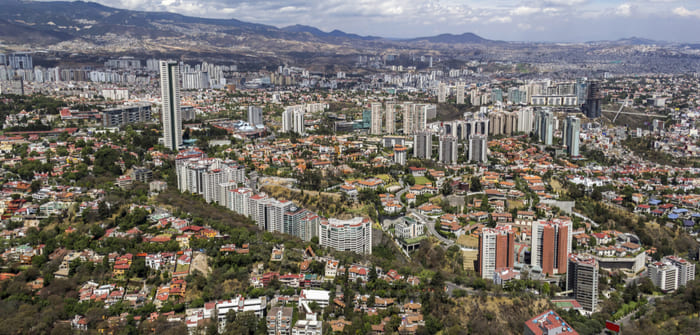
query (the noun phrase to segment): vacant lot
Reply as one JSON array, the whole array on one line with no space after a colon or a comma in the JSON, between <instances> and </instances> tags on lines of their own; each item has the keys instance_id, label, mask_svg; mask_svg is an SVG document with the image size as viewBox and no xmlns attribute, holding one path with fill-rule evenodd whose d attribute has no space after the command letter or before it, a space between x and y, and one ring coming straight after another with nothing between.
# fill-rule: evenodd
<instances>
[{"instance_id":1,"label":"vacant lot","mask_svg":"<svg viewBox=\"0 0 700 335\"><path fill-rule=\"evenodd\" d=\"M207 276L211 272L211 268L208 265L207 258L206 254L205 254L198 252L194 252L193 260L191 264L190 271L190 273L193 273L194 271L198 271L204 275Z\"/></svg>"}]
</instances>

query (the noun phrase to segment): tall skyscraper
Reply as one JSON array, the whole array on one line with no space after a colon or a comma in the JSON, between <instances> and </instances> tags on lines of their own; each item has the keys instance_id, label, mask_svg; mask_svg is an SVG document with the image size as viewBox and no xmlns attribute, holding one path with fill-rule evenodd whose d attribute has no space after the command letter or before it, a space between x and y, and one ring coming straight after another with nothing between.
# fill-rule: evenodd
<instances>
[{"instance_id":1,"label":"tall skyscraper","mask_svg":"<svg viewBox=\"0 0 700 335\"><path fill-rule=\"evenodd\" d=\"M485 279L493 280L494 276L494 270L513 269L515 253L514 245L515 237L514 231L508 226L501 226L494 228L484 228L479 238L478 265L478 271L481 277Z\"/></svg>"},{"instance_id":2,"label":"tall skyscraper","mask_svg":"<svg viewBox=\"0 0 700 335\"><path fill-rule=\"evenodd\" d=\"M456 104L464 104L465 87L464 84L460 83L458 83L456 87Z\"/></svg>"},{"instance_id":3,"label":"tall skyscraper","mask_svg":"<svg viewBox=\"0 0 700 335\"><path fill-rule=\"evenodd\" d=\"M403 105L403 134L407 135L408 134L414 134L414 121L415 109L416 107L414 103L410 102L405 102Z\"/></svg>"},{"instance_id":4,"label":"tall skyscraper","mask_svg":"<svg viewBox=\"0 0 700 335\"><path fill-rule=\"evenodd\" d=\"M428 107L430 106L423 104L416 104L415 107L413 117L414 115L413 130L414 132L421 131L426 129L427 121L428 116L427 115Z\"/></svg>"},{"instance_id":5,"label":"tall skyscraper","mask_svg":"<svg viewBox=\"0 0 700 335\"><path fill-rule=\"evenodd\" d=\"M390 134L394 134L396 132L395 125L395 104L391 103L387 103L386 106L386 114L385 129L386 133Z\"/></svg>"},{"instance_id":6,"label":"tall skyscraper","mask_svg":"<svg viewBox=\"0 0 700 335\"><path fill-rule=\"evenodd\" d=\"M499 88L494 88L491 93L491 101L492 103L501 102L503 101L503 91Z\"/></svg>"},{"instance_id":7,"label":"tall skyscraper","mask_svg":"<svg viewBox=\"0 0 700 335\"><path fill-rule=\"evenodd\" d=\"M574 254L570 254L568 262L568 269L566 286L567 290L572 290L574 295L574 299L582 306L584 310L592 312L596 310L598 297L598 264L595 258L588 256Z\"/></svg>"},{"instance_id":8,"label":"tall skyscraper","mask_svg":"<svg viewBox=\"0 0 700 335\"><path fill-rule=\"evenodd\" d=\"M427 131L423 131L415 134L414 139L413 153L415 157L423 159L431 159L432 149L432 134Z\"/></svg>"},{"instance_id":9,"label":"tall skyscraper","mask_svg":"<svg viewBox=\"0 0 700 335\"><path fill-rule=\"evenodd\" d=\"M305 133L304 118L304 110L296 106L286 107L282 115L282 132L295 132L298 134L302 135Z\"/></svg>"},{"instance_id":10,"label":"tall skyscraper","mask_svg":"<svg viewBox=\"0 0 700 335\"><path fill-rule=\"evenodd\" d=\"M584 104L586 100L587 90L587 84L586 86L585 78L580 78L576 80L575 89L575 93L579 104Z\"/></svg>"},{"instance_id":11,"label":"tall skyscraper","mask_svg":"<svg viewBox=\"0 0 700 335\"><path fill-rule=\"evenodd\" d=\"M440 103L444 103L446 102L449 90L449 89L445 83L440 82L439 86L438 87L438 102Z\"/></svg>"},{"instance_id":12,"label":"tall skyscraper","mask_svg":"<svg viewBox=\"0 0 700 335\"><path fill-rule=\"evenodd\" d=\"M504 134L505 122L505 114L502 112L493 112L489 114L489 123L490 125L489 134L495 136L499 135Z\"/></svg>"},{"instance_id":13,"label":"tall skyscraper","mask_svg":"<svg viewBox=\"0 0 700 335\"><path fill-rule=\"evenodd\" d=\"M518 114L517 131L519 132L528 133L532 132L533 126L533 112L531 108L522 108L517 112Z\"/></svg>"},{"instance_id":14,"label":"tall skyscraper","mask_svg":"<svg viewBox=\"0 0 700 335\"><path fill-rule=\"evenodd\" d=\"M567 152L570 156L574 157L579 156L579 152L580 140L579 136L580 134L580 128L581 124L580 119L574 116L567 116L564 129L563 140L566 147Z\"/></svg>"},{"instance_id":15,"label":"tall skyscraper","mask_svg":"<svg viewBox=\"0 0 700 335\"><path fill-rule=\"evenodd\" d=\"M164 141L164 146L172 150L178 150L182 145L182 120L180 106L180 75L179 64L174 61L160 61L161 101L162 99L162 114Z\"/></svg>"},{"instance_id":16,"label":"tall skyscraper","mask_svg":"<svg viewBox=\"0 0 700 335\"><path fill-rule=\"evenodd\" d=\"M451 164L456 164L457 162L458 148L457 150L458 145L457 138L450 136L441 136L439 140L439 161L444 164L450 165Z\"/></svg>"},{"instance_id":17,"label":"tall skyscraper","mask_svg":"<svg viewBox=\"0 0 700 335\"><path fill-rule=\"evenodd\" d=\"M444 135L454 136L459 140L465 139L467 127L467 121L463 120L456 120L452 121L447 121L442 123L443 132L441 133Z\"/></svg>"},{"instance_id":18,"label":"tall skyscraper","mask_svg":"<svg viewBox=\"0 0 700 335\"><path fill-rule=\"evenodd\" d=\"M266 203L265 210L265 226L267 231L272 232L276 232L285 233L284 228L284 214L291 210L295 205L290 201L282 201L272 198Z\"/></svg>"},{"instance_id":19,"label":"tall skyscraper","mask_svg":"<svg viewBox=\"0 0 700 335\"><path fill-rule=\"evenodd\" d=\"M427 118L428 105L420 104L415 104L411 102L408 102L403 105L404 110L403 121L403 134L414 134L425 129L426 128Z\"/></svg>"},{"instance_id":20,"label":"tall skyscraper","mask_svg":"<svg viewBox=\"0 0 700 335\"><path fill-rule=\"evenodd\" d=\"M280 232L291 235L301 237L303 228L303 219L307 214L307 210L303 208L293 205L290 207L288 207L283 215L283 224Z\"/></svg>"},{"instance_id":21,"label":"tall skyscraper","mask_svg":"<svg viewBox=\"0 0 700 335\"><path fill-rule=\"evenodd\" d=\"M548 110L541 110L536 113L535 131L539 137L539 141L547 145L553 145L554 121L554 115L552 111Z\"/></svg>"},{"instance_id":22,"label":"tall skyscraper","mask_svg":"<svg viewBox=\"0 0 700 335\"><path fill-rule=\"evenodd\" d=\"M476 134L469 137L469 146L468 159L472 162L483 163L487 163L487 135Z\"/></svg>"},{"instance_id":23,"label":"tall skyscraper","mask_svg":"<svg viewBox=\"0 0 700 335\"><path fill-rule=\"evenodd\" d=\"M537 222L533 223L531 253L531 266L540 268L542 273L549 275L566 273L568 256L571 251L572 229L572 222L567 220L556 219L552 221L547 221L541 220Z\"/></svg>"},{"instance_id":24,"label":"tall skyscraper","mask_svg":"<svg viewBox=\"0 0 700 335\"><path fill-rule=\"evenodd\" d=\"M248 123L253 126L262 125L263 125L263 112L262 107L256 106L249 106L248 109Z\"/></svg>"},{"instance_id":25,"label":"tall skyscraper","mask_svg":"<svg viewBox=\"0 0 700 335\"><path fill-rule=\"evenodd\" d=\"M504 134L509 136L514 134L517 130L518 122L518 113L516 112L506 112L504 118L505 116Z\"/></svg>"},{"instance_id":26,"label":"tall skyscraper","mask_svg":"<svg viewBox=\"0 0 700 335\"><path fill-rule=\"evenodd\" d=\"M401 145L395 145L394 148L394 163L402 165L406 165L406 153L407 149L405 146Z\"/></svg>"},{"instance_id":27,"label":"tall skyscraper","mask_svg":"<svg viewBox=\"0 0 700 335\"><path fill-rule=\"evenodd\" d=\"M601 102L602 96L600 90L599 82L595 81L590 81L587 85L587 93L585 103L582 109L584 114L589 118L597 118L601 116Z\"/></svg>"},{"instance_id":28,"label":"tall skyscraper","mask_svg":"<svg viewBox=\"0 0 700 335\"><path fill-rule=\"evenodd\" d=\"M381 113L382 103L371 103L371 126L370 133L374 135L380 135L382 132L382 117Z\"/></svg>"},{"instance_id":29,"label":"tall skyscraper","mask_svg":"<svg viewBox=\"0 0 700 335\"><path fill-rule=\"evenodd\" d=\"M510 87L508 91L508 99L511 103L516 104L524 103L527 101L526 98L526 92L525 90L521 90L517 87Z\"/></svg>"},{"instance_id":30,"label":"tall skyscraper","mask_svg":"<svg viewBox=\"0 0 700 335\"><path fill-rule=\"evenodd\" d=\"M32 54L28 53L14 53L6 56L7 64L8 68L13 69L21 69L28 70L33 68ZM0 64L1 66L6 64Z\"/></svg>"}]
</instances>

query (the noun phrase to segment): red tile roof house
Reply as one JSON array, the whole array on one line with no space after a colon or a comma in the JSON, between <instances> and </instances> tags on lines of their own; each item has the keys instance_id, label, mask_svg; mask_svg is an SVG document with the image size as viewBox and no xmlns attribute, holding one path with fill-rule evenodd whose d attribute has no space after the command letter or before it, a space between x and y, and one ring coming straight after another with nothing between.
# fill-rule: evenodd
<instances>
[{"instance_id":1,"label":"red tile roof house","mask_svg":"<svg viewBox=\"0 0 700 335\"><path fill-rule=\"evenodd\" d=\"M427 169L426 168L416 167L409 167L409 169L414 177L424 176L427 171Z\"/></svg>"},{"instance_id":2,"label":"red tile roof house","mask_svg":"<svg viewBox=\"0 0 700 335\"><path fill-rule=\"evenodd\" d=\"M640 204L639 206L638 204L634 211L637 213L650 213L650 206L646 204Z\"/></svg>"},{"instance_id":3,"label":"red tile roof house","mask_svg":"<svg viewBox=\"0 0 700 335\"><path fill-rule=\"evenodd\" d=\"M421 213L425 215L432 214L439 214L442 212L442 208L439 206L427 203L418 207L418 209Z\"/></svg>"}]
</instances>

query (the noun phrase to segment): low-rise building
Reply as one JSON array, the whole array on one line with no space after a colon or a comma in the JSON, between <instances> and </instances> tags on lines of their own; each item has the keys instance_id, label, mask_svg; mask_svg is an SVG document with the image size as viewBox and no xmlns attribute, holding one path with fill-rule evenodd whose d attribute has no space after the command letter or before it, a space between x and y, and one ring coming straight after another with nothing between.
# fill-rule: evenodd
<instances>
[{"instance_id":1,"label":"low-rise building","mask_svg":"<svg viewBox=\"0 0 700 335\"><path fill-rule=\"evenodd\" d=\"M349 220L325 219L320 221L319 232L319 244L324 247L329 247L341 251L350 251L362 254L371 254L372 250L372 232L371 221L367 218L357 217Z\"/></svg>"},{"instance_id":2,"label":"low-rise building","mask_svg":"<svg viewBox=\"0 0 700 335\"><path fill-rule=\"evenodd\" d=\"M654 284L656 286L661 290L665 292L673 291L678 288L678 269L669 262L665 262L659 261L660 262L655 262L648 265L648 270L647 274L648 276Z\"/></svg>"},{"instance_id":3,"label":"low-rise building","mask_svg":"<svg viewBox=\"0 0 700 335\"><path fill-rule=\"evenodd\" d=\"M299 306L307 306L312 302L316 302L320 308L324 308L328 306L330 301L330 291L322 290L310 290L306 289L302 290L299 296Z\"/></svg>"},{"instance_id":4,"label":"low-rise building","mask_svg":"<svg viewBox=\"0 0 700 335\"><path fill-rule=\"evenodd\" d=\"M578 335L578 332L575 330L553 310L549 310L527 321L526 321L523 334L526 335Z\"/></svg>"},{"instance_id":5,"label":"low-rise building","mask_svg":"<svg viewBox=\"0 0 700 335\"><path fill-rule=\"evenodd\" d=\"M306 314L306 319L302 320L298 320L292 329L292 335L322 335L323 322L317 320L316 314Z\"/></svg>"},{"instance_id":6,"label":"low-rise building","mask_svg":"<svg viewBox=\"0 0 700 335\"><path fill-rule=\"evenodd\" d=\"M268 335L288 335L291 333L291 329L293 312L293 307L272 307L268 313L266 320Z\"/></svg>"}]
</instances>

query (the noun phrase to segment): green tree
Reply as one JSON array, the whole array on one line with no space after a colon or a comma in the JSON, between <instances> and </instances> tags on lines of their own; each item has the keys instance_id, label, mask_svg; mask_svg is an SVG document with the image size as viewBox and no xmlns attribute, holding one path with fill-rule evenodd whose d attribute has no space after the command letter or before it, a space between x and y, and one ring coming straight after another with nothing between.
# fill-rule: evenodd
<instances>
[{"instance_id":1,"label":"green tree","mask_svg":"<svg viewBox=\"0 0 700 335\"><path fill-rule=\"evenodd\" d=\"M110 216L110 210L108 206L105 201L100 201L98 204L98 217L103 220Z\"/></svg>"},{"instance_id":2,"label":"green tree","mask_svg":"<svg viewBox=\"0 0 700 335\"><path fill-rule=\"evenodd\" d=\"M470 180L470 191L473 192L478 192L482 191L483 188L479 179L477 176L472 176Z\"/></svg>"},{"instance_id":3,"label":"green tree","mask_svg":"<svg viewBox=\"0 0 700 335\"><path fill-rule=\"evenodd\" d=\"M95 152L94 169L94 173L97 175L101 175L107 173L114 175L121 175L121 169L118 163L120 159L120 153L116 150L108 146L103 146Z\"/></svg>"},{"instance_id":4,"label":"green tree","mask_svg":"<svg viewBox=\"0 0 700 335\"><path fill-rule=\"evenodd\" d=\"M452 187L449 181L444 181L442 187L441 186L441 191L442 195L446 196L451 194L453 191Z\"/></svg>"},{"instance_id":5,"label":"green tree","mask_svg":"<svg viewBox=\"0 0 700 335\"><path fill-rule=\"evenodd\" d=\"M404 179L404 183L410 186L414 186L415 184L415 178L412 174L408 174Z\"/></svg>"}]
</instances>

